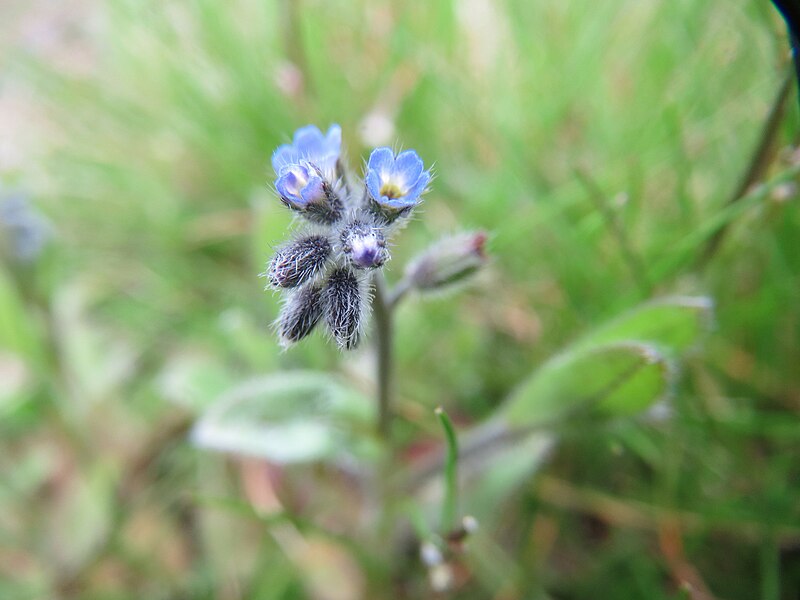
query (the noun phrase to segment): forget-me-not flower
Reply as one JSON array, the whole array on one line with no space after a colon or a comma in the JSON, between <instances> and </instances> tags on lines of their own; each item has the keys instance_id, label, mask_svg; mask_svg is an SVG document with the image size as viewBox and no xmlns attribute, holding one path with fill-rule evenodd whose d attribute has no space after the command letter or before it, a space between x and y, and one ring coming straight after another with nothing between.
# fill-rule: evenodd
<instances>
[{"instance_id":1,"label":"forget-me-not flower","mask_svg":"<svg viewBox=\"0 0 800 600\"><path fill-rule=\"evenodd\" d=\"M52 230L50 224L36 209L24 194L12 192L1 192L0 197L0 254L8 253L14 261L22 263L29 263L33 261L39 256L52 235Z\"/></svg>"},{"instance_id":2,"label":"forget-me-not flower","mask_svg":"<svg viewBox=\"0 0 800 600\"><path fill-rule=\"evenodd\" d=\"M282 290L285 302L276 323L282 344L287 346L307 336L321 323L342 350L355 348L361 339L370 305L371 272L382 267L390 258L388 237L418 203L431 177L416 152L410 150L396 155L388 148L375 149L369 158L363 187L351 186L343 175L341 161L341 128L334 124L324 136L316 126L306 126L296 131L292 144L283 145L273 154L272 163L277 175L275 187L283 203L313 225L303 229L295 239L277 249L264 274L273 288Z\"/></svg>"},{"instance_id":3,"label":"forget-me-not flower","mask_svg":"<svg viewBox=\"0 0 800 600\"><path fill-rule=\"evenodd\" d=\"M311 163L304 162L286 166L278 178L275 185L282 200L292 208L299 210L307 208L309 204L324 201L325 197L324 183L320 172Z\"/></svg>"},{"instance_id":4,"label":"forget-me-not flower","mask_svg":"<svg viewBox=\"0 0 800 600\"><path fill-rule=\"evenodd\" d=\"M424 170L423 162L414 150L407 150L396 156L390 148L382 147L374 150L371 154L367 164L366 187L372 199L384 213L397 214L407 211L418 204L421 196L430 180L430 172Z\"/></svg>"},{"instance_id":5,"label":"forget-me-not flower","mask_svg":"<svg viewBox=\"0 0 800 600\"><path fill-rule=\"evenodd\" d=\"M274 153L272 157L272 164L276 174L280 177L285 171L293 166L303 163L311 163L320 171L327 176L334 172L341 152L341 129L339 125L333 124L325 135L314 125L309 125L299 129L295 133L292 143L281 145Z\"/></svg>"}]
</instances>

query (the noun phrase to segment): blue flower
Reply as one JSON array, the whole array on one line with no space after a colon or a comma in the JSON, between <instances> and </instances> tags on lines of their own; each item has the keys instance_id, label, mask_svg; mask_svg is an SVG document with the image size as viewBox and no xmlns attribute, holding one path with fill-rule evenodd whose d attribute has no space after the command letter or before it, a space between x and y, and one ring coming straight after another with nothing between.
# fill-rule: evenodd
<instances>
[{"instance_id":1,"label":"blue flower","mask_svg":"<svg viewBox=\"0 0 800 600\"><path fill-rule=\"evenodd\" d=\"M430 171L423 171L423 163L415 151L411 150L405 151L396 156L390 148L384 147L373 150L368 161L366 177L366 185L371 197L381 208L397 214L411 208L418 204L421 196L430 180Z\"/></svg>"},{"instance_id":2,"label":"blue flower","mask_svg":"<svg viewBox=\"0 0 800 600\"><path fill-rule=\"evenodd\" d=\"M311 204L325 201L325 194L323 180L318 170L312 165L306 162L302 162L285 167L276 182L276 189L285 203L296 210L305 210Z\"/></svg>"},{"instance_id":3,"label":"blue flower","mask_svg":"<svg viewBox=\"0 0 800 600\"><path fill-rule=\"evenodd\" d=\"M341 150L341 129L339 125L333 124L325 136L315 125L310 125L300 128L295 132L292 144L281 145L274 153L272 157L272 164L276 174L280 176L288 169L303 162L307 162L314 165L325 174L334 173Z\"/></svg>"},{"instance_id":4,"label":"blue flower","mask_svg":"<svg viewBox=\"0 0 800 600\"><path fill-rule=\"evenodd\" d=\"M32 205L27 196L20 193L11 192L7 194L0 194L0 253L7 250L13 259L21 263L29 263L34 261L41 253L52 235L52 230L49 222Z\"/></svg>"}]
</instances>

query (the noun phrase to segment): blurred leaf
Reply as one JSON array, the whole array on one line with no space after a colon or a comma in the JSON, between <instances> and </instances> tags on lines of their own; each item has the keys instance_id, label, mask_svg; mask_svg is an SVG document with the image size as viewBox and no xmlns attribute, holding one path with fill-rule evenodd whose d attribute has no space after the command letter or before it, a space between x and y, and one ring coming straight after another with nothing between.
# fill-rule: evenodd
<instances>
[{"instance_id":1,"label":"blurred leaf","mask_svg":"<svg viewBox=\"0 0 800 600\"><path fill-rule=\"evenodd\" d=\"M31 374L24 360L18 355L0 350L0 380L3 384L0 388L0 417L5 417L23 403L29 394L29 389L31 385Z\"/></svg>"},{"instance_id":2,"label":"blurred leaf","mask_svg":"<svg viewBox=\"0 0 800 600\"><path fill-rule=\"evenodd\" d=\"M87 472L82 473L70 483L62 502L51 516L53 524L52 536L47 542L53 556L59 564L68 569L72 569L82 564L104 538L111 524L115 487L115 478L113 469L106 464L99 462Z\"/></svg>"},{"instance_id":3,"label":"blurred leaf","mask_svg":"<svg viewBox=\"0 0 800 600\"><path fill-rule=\"evenodd\" d=\"M631 340L652 343L678 352L686 350L694 345L710 330L713 323L713 301L707 297L678 296L661 299L639 306L591 332L577 343L577 348L586 348L597 345Z\"/></svg>"},{"instance_id":4,"label":"blurred leaf","mask_svg":"<svg viewBox=\"0 0 800 600\"><path fill-rule=\"evenodd\" d=\"M220 365L220 361L212 357L190 352L177 353L168 359L158 379L158 388L162 395L169 400L188 409L194 413L198 413L209 407L217 397L233 385L233 376Z\"/></svg>"},{"instance_id":5,"label":"blurred leaf","mask_svg":"<svg viewBox=\"0 0 800 600\"><path fill-rule=\"evenodd\" d=\"M32 364L42 361L43 352L38 340L35 323L25 309L25 305L16 288L10 275L0 265L0 348L10 350L18 353Z\"/></svg>"},{"instance_id":6,"label":"blurred leaf","mask_svg":"<svg viewBox=\"0 0 800 600\"><path fill-rule=\"evenodd\" d=\"M89 313L94 290L87 281L77 281L63 287L54 297L53 306L55 330L60 342L60 355L64 368L68 373L75 392L70 407L85 410L94 403L106 400L135 373L137 350L126 340L121 338L112 330L99 324Z\"/></svg>"},{"instance_id":7,"label":"blurred leaf","mask_svg":"<svg viewBox=\"0 0 800 600\"><path fill-rule=\"evenodd\" d=\"M548 424L590 409L598 409L603 413L621 415L635 413L649 406L665 395L670 390L671 370L665 357L653 345L630 342L569 351L554 358L544 365L514 393L500 412L512 427L527 427Z\"/></svg>"},{"instance_id":8,"label":"blurred leaf","mask_svg":"<svg viewBox=\"0 0 800 600\"><path fill-rule=\"evenodd\" d=\"M463 496L465 507L491 526L504 514L496 508L544 462L558 440L555 434L541 429L557 425L566 418L594 415L620 416L634 414L650 406L669 393L672 379L670 364L655 346L634 342L625 342L571 350L555 357L540 368L518 389L500 409L496 417L462 436L464 450L474 458Z\"/></svg>"},{"instance_id":9,"label":"blurred leaf","mask_svg":"<svg viewBox=\"0 0 800 600\"><path fill-rule=\"evenodd\" d=\"M294 371L273 374L246 382L224 394L206 413L194 427L193 441L201 447L263 458L280 463L303 463L347 454L369 452L372 446L367 435L359 437L359 433L370 430L372 422L372 407L370 402L358 392L346 387L335 378L326 374L303 371Z\"/></svg>"},{"instance_id":10,"label":"blurred leaf","mask_svg":"<svg viewBox=\"0 0 800 600\"><path fill-rule=\"evenodd\" d=\"M482 451L480 457L467 470L462 497L462 503L465 514L475 515L483 526L492 529L496 521L503 518L503 512L498 510L498 506L523 482L529 478L547 459L553 448L556 441L556 436L542 432L535 432L526 436L515 439L514 443L500 443L494 444Z\"/></svg>"},{"instance_id":11,"label":"blurred leaf","mask_svg":"<svg viewBox=\"0 0 800 600\"><path fill-rule=\"evenodd\" d=\"M303 537L288 534L284 531L285 542L283 546L289 558L295 564L310 598L317 600L345 600L364 597L365 579L364 574L357 561L340 545L316 535L307 535Z\"/></svg>"}]
</instances>

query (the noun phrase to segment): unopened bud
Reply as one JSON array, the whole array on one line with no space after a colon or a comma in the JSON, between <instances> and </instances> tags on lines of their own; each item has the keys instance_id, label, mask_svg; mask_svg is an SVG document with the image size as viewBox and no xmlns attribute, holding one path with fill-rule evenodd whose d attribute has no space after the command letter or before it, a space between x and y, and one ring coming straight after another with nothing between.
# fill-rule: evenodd
<instances>
[{"instance_id":1,"label":"unopened bud","mask_svg":"<svg viewBox=\"0 0 800 600\"><path fill-rule=\"evenodd\" d=\"M322 316L323 306L321 288L313 285L307 285L289 296L279 317L279 332L282 344L287 346L309 335Z\"/></svg>"},{"instance_id":2,"label":"unopened bud","mask_svg":"<svg viewBox=\"0 0 800 600\"><path fill-rule=\"evenodd\" d=\"M323 290L323 300L326 323L340 349L347 350L353 349L358 345L361 334L361 329L364 306L358 279L354 273L348 268L337 268L331 273Z\"/></svg>"},{"instance_id":3,"label":"unopened bud","mask_svg":"<svg viewBox=\"0 0 800 600\"><path fill-rule=\"evenodd\" d=\"M313 235L295 241L279 249L271 261L266 274L269 281L273 286L286 288L295 287L309 281L323 269L331 255L332 249L330 242L325 236Z\"/></svg>"},{"instance_id":4,"label":"unopened bud","mask_svg":"<svg viewBox=\"0 0 800 600\"><path fill-rule=\"evenodd\" d=\"M275 187L283 204L291 209L300 213L313 222L326 225L332 224L339 220L343 213L344 206L342 201L328 177L316 164L306 161L302 161L283 167L275 183Z\"/></svg>"},{"instance_id":5,"label":"unopened bud","mask_svg":"<svg viewBox=\"0 0 800 600\"><path fill-rule=\"evenodd\" d=\"M362 222L356 221L344 229L341 235L342 250L352 266L358 269L370 269L382 266L390 258L386 245L385 235L381 229Z\"/></svg>"},{"instance_id":6,"label":"unopened bud","mask_svg":"<svg viewBox=\"0 0 800 600\"><path fill-rule=\"evenodd\" d=\"M485 251L485 245L488 236L485 232L479 231L460 234L452 237L443 239L432 246L410 263L406 271L406 277L412 286L420 290L433 290L443 288L461 281L473 275L485 265L488 260Z\"/></svg>"}]
</instances>

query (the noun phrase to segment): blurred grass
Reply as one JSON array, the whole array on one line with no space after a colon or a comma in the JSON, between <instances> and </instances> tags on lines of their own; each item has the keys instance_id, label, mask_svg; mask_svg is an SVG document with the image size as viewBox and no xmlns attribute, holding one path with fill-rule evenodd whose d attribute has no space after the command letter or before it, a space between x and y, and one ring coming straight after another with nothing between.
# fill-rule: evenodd
<instances>
[{"instance_id":1,"label":"blurred grass","mask_svg":"<svg viewBox=\"0 0 800 600\"><path fill-rule=\"evenodd\" d=\"M783 76L788 54L781 23L767 3L753 1L591 2L455 1L424 4L365 1L235 2L113 0L78 6L91 19L70 21L62 43L76 58L13 34L0 82L33 100L36 155L4 177L29 191L58 229L58 238L33 273L0 272L0 340L4 367L21 358L27 377L3 401L0 507L0 596L39 597L51 590L74 597L305 597L284 542L195 503L197 494L237 495L236 467L159 437L229 385L252 374L295 367L342 370L366 387L372 375L364 354L341 358L319 338L281 355L269 326L278 306L257 275L290 221L269 190L269 155L300 124L341 122L351 163L359 168L376 134L366 116L381 117L395 126L383 143L415 148L438 174L419 218L399 236L389 276L397 279L407 258L444 232L480 226L492 232L493 269L483 283L466 295L404 305L398 316L399 393L407 440L431 425L415 422L439 404L459 421L485 417L530 370L593 325L646 299L598 202L617 220L656 295L706 293L717 301L717 332L687 366L669 422L581 429L564 444L548 473L619 498L698 514L702 526L686 534L684 552L716 596L727 598L785 598L798 588L798 471L800 388L800 217L796 187L797 106L790 104L769 176L782 182L726 210L725 204L742 176ZM563 597L682 597L669 580L673 568L654 533L612 523L541 496L535 481L506 523L507 553ZM131 502L144 525L129 533L115 518L119 482L138 489ZM719 250L702 271L693 262L720 223L731 225ZM99 547L102 551L77 582L63 576ZM605 198L594 197L575 173L587 172ZM547 550L542 518L557 532L555 546ZM737 533L736 523L756 523L757 535ZM475 585L469 598L490 594ZM130 483L130 464L143 465Z\"/></svg>"}]
</instances>

